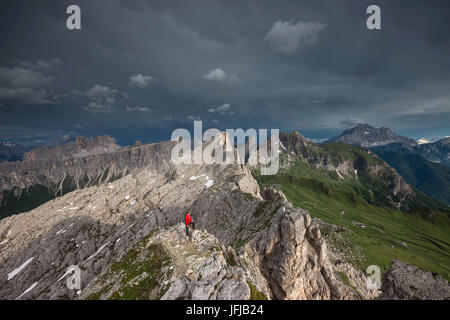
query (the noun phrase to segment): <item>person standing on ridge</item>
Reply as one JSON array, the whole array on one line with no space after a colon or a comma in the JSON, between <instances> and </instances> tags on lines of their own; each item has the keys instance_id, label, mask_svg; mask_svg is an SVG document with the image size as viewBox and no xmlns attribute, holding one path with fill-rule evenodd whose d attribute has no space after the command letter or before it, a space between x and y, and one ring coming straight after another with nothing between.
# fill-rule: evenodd
<instances>
[{"instance_id":1,"label":"person standing on ridge","mask_svg":"<svg viewBox=\"0 0 450 320\"><path fill-rule=\"evenodd\" d=\"M186 231L186 235L189 235L188 228L189 230L189 225L192 224L192 228L195 229L195 224L190 214L190 211L187 211L185 218Z\"/></svg>"}]
</instances>

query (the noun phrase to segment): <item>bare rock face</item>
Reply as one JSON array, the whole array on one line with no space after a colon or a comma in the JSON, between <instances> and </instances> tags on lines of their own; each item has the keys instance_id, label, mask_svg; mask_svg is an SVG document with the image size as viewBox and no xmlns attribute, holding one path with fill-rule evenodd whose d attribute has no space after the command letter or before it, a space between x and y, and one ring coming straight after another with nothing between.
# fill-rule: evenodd
<instances>
[{"instance_id":1,"label":"bare rock face","mask_svg":"<svg viewBox=\"0 0 450 320\"><path fill-rule=\"evenodd\" d=\"M287 134L285 133L280 133L280 139L281 145L280 147L286 151L290 152L289 151L298 156L304 157L308 157L308 147L313 144L305 138L299 133L295 131L292 132Z\"/></svg>"},{"instance_id":2,"label":"bare rock face","mask_svg":"<svg viewBox=\"0 0 450 320\"><path fill-rule=\"evenodd\" d=\"M353 243L347 238L354 232L344 227L335 225L313 217L312 221L319 226L322 237L327 241L328 255L329 260L333 265L333 269L336 277L341 279L343 283L362 299L376 299L382 292L368 282L367 274L363 271L357 268L351 263L348 261L357 262L365 258L363 249Z\"/></svg>"},{"instance_id":3,"label":"bare rock face","mask_svg":"<svg viewBox=\"0 0 450 320\"><path fill-rule=\"evenodd\" d=\"M342 283L338 277L335 269L330 261L326 242L321 236L319 226L312 222L308 212L299 208L283 207L275 221L267 231L258 235L244 247L245 251L244 255L253 263L260 266L261 272L267 281L273 298L278 299L366 299L373 297L368 293L366 282L359 283L361 289L356 291ZM364 293L362 296L358 291Z\"/></svg>"},{"instance_id":4,"label":"bare rock face","mask_svg":"<svg viewBox=\"0 0 450 320\"><path fill-rule=\"evenodd\" d=\"M205 300L211 299L228 300L233 299L246 300L250 298L250 290L246 280L244 271L239 267L229 265L227 261L231 261L228 253L224 246L211 235L204 231L200 230L196 230L192 231L192 235L188 238L184 233L184 226L180 224L168 232L164 230L161 236L161 240L168 249L181 262L169 281L167 292L162 296L162 300L182 299ZM179 290L182 283L183 290Z\"/></svg>"},{"instance_id":5,"label":"bare rock face","mask_svg":"<svg viewBox=\"0 0 450 320\"><path fill-rule=\"evenodd\" d=\"M397 260L393 260L392 266L387 271L383 278L382 285L382 289L383 293L380 299L420 300L450 300L450 287L447 281L439 275L433 276L432 272L420 270L416 267L404 262Z\"/></svg>"}]
</instances>

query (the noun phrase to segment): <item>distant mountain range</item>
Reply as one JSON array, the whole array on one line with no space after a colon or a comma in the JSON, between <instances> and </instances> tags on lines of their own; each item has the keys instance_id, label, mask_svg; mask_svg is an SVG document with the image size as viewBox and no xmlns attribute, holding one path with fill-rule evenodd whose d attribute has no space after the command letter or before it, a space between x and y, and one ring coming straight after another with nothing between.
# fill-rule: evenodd
<instances>
[{"instance_id":1,"label":"distant mountain range","mask_svg":"<svg viewBox=\"0 0 450 320\"><path fill-rule=\"evenodd\" d=\"M422 138L419 143L411 138L395 134L391 129L383 127L381 128L376 128L367 124L359 124L352 128L344 130L339 136L329 139L323 143L331 143L340 142L365 148L369 148L375 151L394 152L398 152L404 154L415 154L423 156L427 160L437 163L442 163L446 165L450 165L450 136L430 143Z\"/></svg>"},{"instance_id":2,"label":"distant mountain range","mask_svg":"<svg viewBox=\"0 0 450 320\"><path fill-rule=\"evenodd\" d=\"M47 159L55 160L56 159L63 160L75 158L79 158L91 155L110 152L114 151L120 148L115 139L105 135L92 138L65 136L62 138L57 140L48 146L40 147L27 152L22 156L25 161L41 161Z\"/></svg>"},{"instance_id":3,"label":"distant mountain range","mask_svg":"<svg viewBox=\"0 0 450 320\"><path fill-rule=\"evenodd\" d=\"M130 155L128 151L118 154L114 152L123 149L116 144L115 139L106 135L93 138L78 137L73 140L68 138L66 143L54 143L55 147L39 147L23 154L23 161L5 162L0 162L0 218L16 213L29 210L55 197L63 195L76 189L99 184L108 181L112 181L124 175L136 165L129 161Z\"/></svg>"},{"instance_id":4,"label":"distant mountain range","mask_svg":"<svg viewBox=\"0 0 450 320\"><path fill-rule=\"evenodd\" d=\"M399 172L406 181L426 194L450 205L450 139L449 137L430 143L416 142L415 140L393 133L391 129L385 128L375 128L367 124L358 124L356 127L345 130L340 135L325 142L325 143L340 142L369 149L380 157Z\"/></svg>"},{"instance_id":5,"label":"distant mountain range","mask_svg":"<svg viewBox=\"0 0 450 320\"><path fill-rule=\"evenodd\" d=\"M24 147L19 144L15 142L0 142L0 162L3 161L14 161L21 160L23 155L26 151Z\"/></svg>"},{"instance_id":6,"label":"distant mountain range","mask_svg":"<svg viewBox=\"0 0 450 320\"><path fill-rule=\"evenodd\" d=\"M25 154L35 150L40 150L41 154L45 156L46 152L42 152L42 150L47 150L59 147L63 147L70 142L74 142L77 138L74 136L67 134L55 140L50 142L27 145L26 147L16 142L0 142L0 162L5 161L16 161L24 159ZM30 154L36 153L35 151ZM58 149L61 151L61 148Z\"/></svg>"}]
</instances>

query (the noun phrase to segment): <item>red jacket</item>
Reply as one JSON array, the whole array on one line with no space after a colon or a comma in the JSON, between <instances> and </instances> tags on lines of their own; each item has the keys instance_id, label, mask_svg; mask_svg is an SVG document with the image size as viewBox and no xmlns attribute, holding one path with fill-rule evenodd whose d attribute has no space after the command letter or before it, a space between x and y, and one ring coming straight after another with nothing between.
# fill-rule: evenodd
<instances>
[{"instance_id":1,"label":"red jacket","mask_svg":"<svg viewBox=\"0 0 450 320\"><path fill-rule=\"evenodd\" d=\"M185 217L185 223L187 227L191 221L192 223L192 219L190 215L188 213Z\"/></svg>"}]
</instances>

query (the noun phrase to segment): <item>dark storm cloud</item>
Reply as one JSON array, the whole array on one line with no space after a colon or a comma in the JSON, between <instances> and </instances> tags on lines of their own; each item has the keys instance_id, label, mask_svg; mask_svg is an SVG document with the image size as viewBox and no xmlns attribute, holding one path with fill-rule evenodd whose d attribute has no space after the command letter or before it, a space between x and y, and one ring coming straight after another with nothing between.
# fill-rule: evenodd
<instances>
[{"instance_id":1,"label":"dark storm cloud","mask_svg":"<svg viewBox=\"0 0 450 320\"><path fill-rule=\"evenodd\" d=\"M450 94L448 90L450 63L450 42L446 32L450 26L447 14L450 8L448 1L376 1L382 11L382 31L368 31L365 25L367 1L298 1L249 1L187 0L43 1L6 0L0 3L0 117L1 137L15 138L13 132L45 132L49 138L60 133L100 134L109 133L119 137L123 143L133 142L135 138L145 141L169 138L172 129L181 126L192 126L192 119L203 119L205 126L216 126L220 128L249 127L296 129L313 138L323 138L362 121L379 126L389 126L400 133L420 136L449 134L445 121L450 113ZM69 4L79 4L82 14L82 31L68 31L65 25L66 9Z\"/></svg>"}]
</instances>

